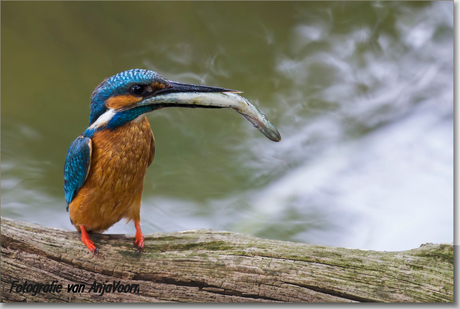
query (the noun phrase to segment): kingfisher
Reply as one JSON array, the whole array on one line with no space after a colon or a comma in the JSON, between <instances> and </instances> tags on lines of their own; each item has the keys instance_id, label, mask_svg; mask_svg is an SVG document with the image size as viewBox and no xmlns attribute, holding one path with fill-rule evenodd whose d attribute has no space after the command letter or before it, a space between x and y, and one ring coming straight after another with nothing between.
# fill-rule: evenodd
<instances>
[{"instance_id":1,"label":"kingfisher","mask_svg":"<svg viewBox=\"0 0 460 309\"><path fill-rule=\"evenodd\" d=\"M154 71L142 69L131 69L117 74L101 82L93 92L91 98L89 125L83 133L74 140L68 150L64 168L64 194L71 222L81 235L81 240L91 252L97 254L98 250L88 233L94 232L101 233L122 219L133 222L136 230L134 244L139 252L144 249L144 238L140 225L140 212L144 180L147 169L152 162L155 152L155 140L146 113L166 107L232 108L242 115L272 141L278 141L282 138L276 129L257 108L244 98L238 95L239 91L224 88L182 83L168 80Z\"/></svg>"}]
</instances>

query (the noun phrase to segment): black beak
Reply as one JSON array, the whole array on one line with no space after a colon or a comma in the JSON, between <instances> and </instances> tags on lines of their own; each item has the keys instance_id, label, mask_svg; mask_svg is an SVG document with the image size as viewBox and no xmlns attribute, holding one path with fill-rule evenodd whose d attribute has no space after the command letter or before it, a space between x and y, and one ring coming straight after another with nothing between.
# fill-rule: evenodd
<instances>
[{"instance_id":1,"label":"black beak","mask_svg":"<svg viewBox=\"0 0 460 309\"><path fill-rule=\"evenodd\" d=\"M185 92L197 92L201 93L206 92L226 92L241 93L241 91L223 88L200 85L191 84L183 83L172 81L168 81L170 87L155 92L155 95L174 93Z\"/></svg>"}]
</instances>

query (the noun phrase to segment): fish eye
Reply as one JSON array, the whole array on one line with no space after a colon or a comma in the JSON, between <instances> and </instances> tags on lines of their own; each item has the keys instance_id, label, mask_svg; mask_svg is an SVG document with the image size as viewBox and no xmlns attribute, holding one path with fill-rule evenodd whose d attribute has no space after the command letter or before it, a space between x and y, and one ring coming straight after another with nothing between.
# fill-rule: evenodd
<instances>
[{"instance_id":1,"label":"fish eye","mask_svg":"<svg viewBox=\"0 0 460 309\"><path fill-rule=\"evenodd\" d=\"M131 85L130 92L134 95L138 96L142 95L145 89L145 86L137 84L136 84L132 86Z\"/></svg>"}]
</instances>

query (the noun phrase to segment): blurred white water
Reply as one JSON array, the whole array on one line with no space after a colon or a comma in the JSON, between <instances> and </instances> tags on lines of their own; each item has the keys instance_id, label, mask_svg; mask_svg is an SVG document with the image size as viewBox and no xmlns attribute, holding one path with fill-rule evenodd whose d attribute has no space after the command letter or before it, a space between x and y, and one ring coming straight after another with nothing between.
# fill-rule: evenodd
<instances>
[{"instance_id":1,"label":"blurred white water","mask_svg":"<svg viewBox=\"0 0 460 309\"><path fill-rule=\"evenodd\" d=\"M262 178L271 172L285 175L257 192L248 193L250 209L235 229L258 235L283 235L283 228L294 239L305 242L377 250L400 250L414 248L426 242L453 242L453 42L444 29L452 29L452 3L433 3L431 7L416 15L402 16L396 23L401 40L395 45L384 34L374 41L368 29L357 30L351 35L329 34L312 30L310 26L295 27L293 38L304 35L303 40L297 40L293 52L301 50L298 44L327 39L333 36L336 43L329 51L307 54L304 58L281 56L277 68L282 76L292 81L288 90L279 94L280 108L283 112L283 124L280 129L283 136L282 146L268 149L262 142L251 144L255 159L249 165L260 172L256 177ZM311 75L313 66L330 71L330 87L310 89L310 97L301 96L304 89L316 81ZM311 114L310 102L315 100L327 101L331 109L318 112L318 116L308 119L301 114L307 112ZM376 45L362 54L356 48L363 42ZM283 221L287 222L285 226L279 225Z\"/></svg>"},{"instance_id":2,"label":"blurred white water","mask_svg":"<svg viewBox=\"0 0 460 309\"><path fill-rule=\"evenodd\" d=\"M431 105L425 104L420 106L407 117L352 142L343 143L334 149L326 151L317 158L302 165L253 195L252 222L239 228L257 234L257 227L266 228L266 223L281 220L289 209L295 209L299 216L298 220L303 221L307 228L310 223L309 216L314 216L320 224L299 233L295 238L300 241L348 247L381 250L401 250L414 248L425 242L453 242L453 120L451 116Z\"/></svg>"}]
</instances>

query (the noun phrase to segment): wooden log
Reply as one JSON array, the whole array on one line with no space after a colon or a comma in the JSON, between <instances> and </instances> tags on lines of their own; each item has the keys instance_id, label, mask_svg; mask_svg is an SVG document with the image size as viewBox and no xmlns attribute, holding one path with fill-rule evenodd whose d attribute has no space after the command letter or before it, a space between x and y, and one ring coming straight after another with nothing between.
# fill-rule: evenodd
<instances>
[{"instance_id":1,"label":"wooden log","mask_svg":"<svg viewBox=\"0 0 460 309\"><path fill-rule=\"evenodd\" d=\"M92 255L82 243L78 233L1 218L1 302L8 302L453 302L453 244L427 244L415 249L398 252L384 252L339 248L263 239L231 232L220 232L208 230L197 230L165 234L157 233L145 236L145 251L139 254L133 246L133 236L99 234L91 235L99 249L99 255ZM58 294L56 287L60 284L62 288ZM72 285L75 292L67 291Z\"/></svg>"}]
</instances>

